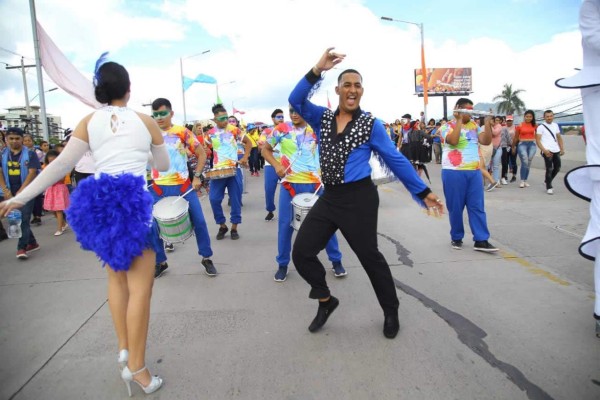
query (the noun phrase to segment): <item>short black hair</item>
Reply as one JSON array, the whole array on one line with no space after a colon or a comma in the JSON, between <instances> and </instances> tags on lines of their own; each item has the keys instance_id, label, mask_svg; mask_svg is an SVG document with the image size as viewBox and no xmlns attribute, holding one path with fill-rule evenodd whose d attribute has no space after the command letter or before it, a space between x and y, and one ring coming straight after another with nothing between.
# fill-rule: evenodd
<instances>
[{"instance_id":1,"label":"short black hair","mask_svg":"<svg viewBox=\"0 0 600 400\"><path fill-rule=\"evenodd\" d=\"M52 149L47 152L44 159L44 163L47 164L48 164L49 160L48 162L49 157L58 157L60 153L56 150L54 150Z\"/></svg>"},{"instance_id":2,"label":"short black hair","mask_svg":"<svg viewBox=\"0 0 600 400\"><path fill-rule=\"evenodd\" d=\"M552 110L550 109L548 109L544 111L543 115L544 115L548 113L550 113L554 114Z\"/></svg>"},{"instance_id":3,"label":"short black hair","mask_svg":"<svg viewBox=\"0 0 600 400\"><path fill-rule=\"evenodd\" d=\"M404 119L407 119L412 120L412 118L411 114L405 114L401 117Z\"/></svg>"},{"instance_id":4,"label":"short black hair","mask_svg":"<svg viewBox=\"0 0 600 400\"><path fill-rule=\"evenodd\" d=\"M458 99L455 105L456 106L458 107L466 105L466 104L473 105L473 103L470 99L466 98L461 98L459 99Z\"/></svg>"},{"instance_id":5,"label":"short black hair","mask_svg":"<svg viewBox=\"0 0 600 400\"><path fill-rule=\"evenodd\" d=\"M6 136L11 135L17 135L23 137L24 135L24 130L18 127L9 127L6 132L5 134Z\"/></svg>"},{"instance_id":6,"label":"short black hair","mask_svg":"<svg viewBox=\"0 0 600 400\"><path fill-rule=\"evenodd\" d=\"M47 143L49 142L44 140L40 142L40 145L47 144L49 144Z\"/></svg>"},{"instance_id":7,"label":"short black hair","mask_svg":"<svg viewBox=\"0 0 600 400\"><path fill-rule=\"evenodd\" d=\"M283 115L283 110L282 110L278 108L274 110L271 115L271 118L274 118L277 114L282 113Z\"/></svg>"},{"instance_id":8,"label":"short black hair","mask_svg":"<svg viewBox=\"0 0 600 400\"><path fill-rule=\"evenodd\" d=\"M105 104L109 104L115 100L122 99L130 89L130 81L128 71L121 65L114 62L107 62L100 67L96 75L96 79L94 91L96 100L100 103Z\"/></svg>"},{"instance_id":9,"label":"short black hair","mask_svg":"<svg viewBox=\"0 0 600 400\"><path fill-rule=\"evenodd\" d=\"M156 98L152 103L152 110L158 110L160 107L165 106L167 109L172 110L172 106L170 101L168 99L164 98Z\"/></svg>"},{"instance_id":10,"label":"short black hair","mask_svg":"<svg viewBox=\"0 0 600 400\"><path fill-rule=\"evenodd\" d=\"M213 114L215 115L222 112L228 113L224 106L223 104L219 103L213 105L212 110Z\"/></svg>"},{"instance_id":11,"label":"short black hair","mask_svg":"<svg viewBox=\"0 0 600 400\"><path fill-rule=\"evenodd\" d=\"M357 70L353 69L346 69L339 74L337 82L340 83L343 75L349 73L355 73L359 75L361 79L361 83L362 81L362 76Z\"/></svg>"}]
</instances>

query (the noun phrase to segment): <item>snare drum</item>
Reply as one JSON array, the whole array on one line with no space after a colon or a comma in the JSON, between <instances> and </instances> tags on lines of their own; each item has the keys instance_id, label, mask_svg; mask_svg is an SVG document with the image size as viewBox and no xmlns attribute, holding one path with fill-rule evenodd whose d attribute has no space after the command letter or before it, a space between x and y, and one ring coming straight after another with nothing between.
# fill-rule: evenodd
<instances>
[{"instance_id":1,"label":"snare drum","mask_svg":"<svg viewBox=\"0 0 600 400\"><path fill-rule=\"evenodd\" d=\"M312 193L301 193L293 197L292 202L293 212L293 216L291 225L295 230L299 230L302 223L306 216L309 212L312 207L317 201L318 197Z\"/></svg>"},{"instance_id":2,"label":"snare drum","mask_svg":"<svg viewBox=\"0 0 600 400\"><path fill-rule=\"evenodd\" d=\"M159 228L161 238L170 243L184 242L192 235L193 231L188 211L189 205L185 199L176 200L180 198L176 196L170 196L160 199L153 207L153 216L156 220Z\"/></svg>"},{"instance_id":3,"label":"snare drum","mask_svg":"<svg viewBox=\"0 0 600 400\"><path fill-rule=\"evenodd\" d=\"M204 173L205 178L209 180L223 179L236 176L237 172L237 167L225 167L221 168L217 168L206 171Z\"/></svg>"}]
</instances>

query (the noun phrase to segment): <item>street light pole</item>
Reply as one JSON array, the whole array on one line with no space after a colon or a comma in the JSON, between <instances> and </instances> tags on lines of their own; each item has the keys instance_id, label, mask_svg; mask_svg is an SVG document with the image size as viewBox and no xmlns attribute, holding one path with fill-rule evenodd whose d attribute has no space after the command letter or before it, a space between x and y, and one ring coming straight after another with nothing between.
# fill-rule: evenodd
<instances>
[{"instance_id":1,"label":"street light pole","mask_svg":"<svg viewBox=\"0 0 600 400\"><path fill-rule=\"evenodd\" d=\"M55 87L45 91L45 93L51 92L59 89L57 88L59 87ZM29 99L29 103L34 102L32 101L40 95L39 93L37 94L33 97L34 98Z\"/></svg>"},{"instance_id":2,"label":"street light pole","mask_svg":"<svg viewBox=\"0 0 600 400\"><path fill-rule=\"evenodd\" d=\"M191 56L185 57L180 57L180 72L181 86L183 103L184 121L184 126L187 121L186 103L185 96L184 80L183 69L183 59L187 59L195 57L201 55L205 54L211 51L212 50L208 49L200 53Z\"/></svg>"},{"instance_id":3,"label":"street light pole","mask_svg":"<svg viewBox=\"0 0 600 400\"><path fill-rule=\"evenodd\" d=\"M395 22L399 22L418 26L420 30L421 46L421 67L423 79L422 81L423 83L424 115L425 122L427 120L428 91L428 83L426 65L425 61L424 38L424 23L417 23L409 21L394 19L394 18L382 16L381 19L387 21Z\"/></svg>"}]
</instances>

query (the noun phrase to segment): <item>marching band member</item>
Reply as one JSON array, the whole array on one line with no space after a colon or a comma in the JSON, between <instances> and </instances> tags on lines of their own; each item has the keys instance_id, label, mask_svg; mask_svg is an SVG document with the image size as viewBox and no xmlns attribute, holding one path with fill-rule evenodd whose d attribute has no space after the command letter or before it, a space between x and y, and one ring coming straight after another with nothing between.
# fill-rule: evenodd
<instances>
[{"instance_id":1,"label":"marching band member","mask_svg":"<svg viewBox=\"0 0 600 400\"><path fill-rule=\"evenodd\" d=\"M282 181L279 200L278 237L278 253L276 260L279 266L274 278L275 282L282 282L286 280L290 257L292 236L293 232L292 221L293 217L292 200L297 194L322 192L322 186L319 174L319 160L317 138L311 127L306 122L291 106L289 110L292 127L282 122L275 127L273 133L263 147L263 157L271 164ZM336 277L344 277L347 273L341 263L342 254L339 249L338 243L335 233L329 239L325 248L333 267L333 272ZM281 155L278 161L273 154L275 146L280 149Z\"/></svg>"}]
</instances>

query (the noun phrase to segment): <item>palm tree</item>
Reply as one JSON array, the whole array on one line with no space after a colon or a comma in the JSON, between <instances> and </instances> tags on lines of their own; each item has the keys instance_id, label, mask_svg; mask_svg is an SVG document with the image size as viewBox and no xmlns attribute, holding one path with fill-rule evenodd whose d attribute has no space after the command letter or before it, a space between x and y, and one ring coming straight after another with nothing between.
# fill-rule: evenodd
<instances>
[{"instance_id":1,"label":"palm tree","mask_svg":"<svg viewBox=\"0 0 600 400\"><path fill-rule=\"evenodd\" d=\"M497 108L499 113L505 113L510 116L516 112L520 114L526 110L525 105L523 101L519 98L519 94L526 90L518 89L514 90L512 87L512 84L504 84L504 88L501 93L493 98L493 101L501 100L500 101L497 106Z\"/></svg>"}]
</instances>

